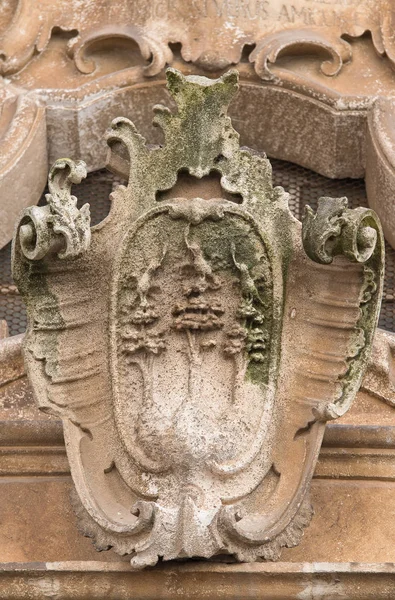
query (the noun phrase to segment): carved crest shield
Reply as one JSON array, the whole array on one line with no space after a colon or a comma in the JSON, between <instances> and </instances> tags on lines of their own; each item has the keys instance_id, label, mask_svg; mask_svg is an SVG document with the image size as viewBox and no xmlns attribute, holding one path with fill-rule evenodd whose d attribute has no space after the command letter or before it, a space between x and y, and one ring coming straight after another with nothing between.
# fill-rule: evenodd
<instances>
[{"instance_id":1,"label":"carved crest shield","mask_svg":"<svg viewBox=\"0 0 395 600\"><path fill-rule=\"evenodd\" d=\"M348 209L346 198L320 198L317 213L308 208L302 225L289 211L286 191L272 186L270 161L241 147L226 110L237 89L237 72L231 71L216 81L167 69L168 86L177 106L175 111L156 105L154 122L164 130L164 146L149 147L128 119L116 118L108 134L109 168L129 181L113 192L111 212L103 222L90 229L88 205L79 209L69 189L86 175L84 163L59 159L50 172L47 206L27 209L21 219L14 243L14 277L27 305L29 320L24 352L30 379L40 408L62 417L67 450L76 491L75 506L83 532L94 539L96 547L130 555L133 567L156 564L157 560L229 553L244 561L278 558L281 547L297 545L312 515L308 492L326 421L346 413L359 387L368 358L380 304L383 269L383 237L375 214L369 209Z\"/></svg>"}]
</instances>

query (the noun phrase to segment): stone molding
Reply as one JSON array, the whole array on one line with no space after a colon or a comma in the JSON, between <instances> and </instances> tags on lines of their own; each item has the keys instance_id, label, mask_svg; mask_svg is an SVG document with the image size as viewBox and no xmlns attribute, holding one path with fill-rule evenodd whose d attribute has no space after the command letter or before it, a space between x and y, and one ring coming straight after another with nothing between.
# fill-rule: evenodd
<instances>
[{"instance_id":1,"label":"stone molding","mask_svg":"<svg viewBox=\"0 0 395 600\"><path fill-rule=\"evenodd\" d=\"M352 47L347 38L361 37L367 30L371 35L374 47L378 55L386 55L391 63L395 63L395 47L392 34L393 18L390 0L364 0L343 2L336 0L330 5L302 0L290 2L278 2L274 0L221 2L216 0L186 3L180 0L165 2L154 0L148 3L134 0L119 0L115 9L102 1L82 8L78 0L58 0L55 4L47 0L42 0L39 5L29 0L19 0L11 18L4 19L5 26L1 41L2 47L1 74L7 76L18 73L47 48L54 28L70 33L66 51L80 73L89 74L98 68L89 52L92 48L103 45L108 41L124 40L137 47L143 60L148 62L144 69L148 76L158 75L175 58L169 44L181 44L182 59L211 72L240 63L244 46L256 45L248 58L258 76L264 80L277 79L270 67L285 50L303 47L325 56L319 68L324 75L334 77L353 56Z\"/></svg>"},{"instance_id":2,"label":"stone molding","mask_svg":"<svg viewBox=\"0 0 395 600\"><path fill-rule=\"evenodd\" d=\"M364 478L368 480L395 480L395 426L387 424L333 423L327 425L314 477L351 478ZM35 418L6 418L6 411L0 422L0 473L4 476L42 476L69 475L70 470L65 451L62 423L60 420L39 420ZM373 399L377 398L390 406L395 406L395 382L393 377L394 365L395 335L378 329L375 335L371 357L360 390ZM25 389L26 374L22 358L22 346L24 334L0 341L0 386L3 391L18 383L19 387L7 397L6 391L3 401L3 405L12 405L12 393L16 399L22 396L29 397L29 386Z\"/></svg>"},{"instance_id":3,"label":"stone molding","mask_svg":"<svg viewBox=\"0 0 395 600\"><path fill-rule=\"evenodd\" d=\"M391 600L395 579L395 570L393 564L335 563L270 563L249 565L205 564L199 563L162 566L147 573L132 573L125 563L85 562L0 564L0 598L7 600L41 600L44 595L61 594L62 600L72 600L77 597L81 600L87 600L93 597L99 600L129 600L132 587L134 600L173 600L175 588L178 597L192 599L201 597L202 589L207 597L222 600L272 600L314 598L331 598L342 597L348 600Z\"/></svg>"},{"instance_id":4,"label":"stone molding","mask_svg":"<svg viewBox=\"0 0 395 600\"><path fill-rule=\"evenodd\" d=\"M389 362L378 370L373 367L374 381L381 376L383 392L377 394L377 388L369 393L369 369L350 415L327 425L312 483L315 511L312 525L307 529L301 546L287 551L284 560L307 561L303 566L287 562L248 565L237 581L232 578L237 565L219 565L225 582L233 585L225 590L247 590L256 565L255 586L262 580L258 598L272 598L275 592L287 598L297 598L302 590L322 592L321 584L329 595L335 585L349 598L361 599L361 589L368 600L377 600L379 592L386 599L392 600L392 575L380 564L393 562L393 491L395 471L395 449L394 420L390 406L394 401L394 390L392 382L393 362L389 346L394 335L378 330L371 360L379 353ZM0 435L0 469L2 480L3 525L0 531L3 561L19 561L1 565L0 593L9 600L13 591L16 598L42 597L43 590L80 596L83 589L108 596L108 585L111 580L111 592L117 600L133 585L135 592L139 580L125 563L116 567L113 562L116 557L112 552L97 554L75 529L75 519L69 506L69 465L65 451L61 421L38 412L33 403L31 390L24 374L21 352L22 335L0 342L0 402L1 410ZM180 592L189 597L191 593L189 579L181 573L185 565L173 563L169 567ZM147 594L146 578L158 577L153 597L158 598L158 587L166 594L166 579L162 579L163 566L147 572L142 580L143 590ZM221 580L214 578L206 593L216 598ZM199 582L203 583L204 571L217 567L207 563L200 566ZM336 560L333 578L321 572ZM361 527L369 522L369 535L361 536ZM6 364L15 366L12 373L6 369ZM62 561L54 565L38 561ZM384 393L393 393L383 402ZM98 571L106 573L97 579ZM304 576L314 569L318 572ZM369 545L371 538L377 543ZM278 576L268 574L274 570Z\"/></svg>"}]
</instances>

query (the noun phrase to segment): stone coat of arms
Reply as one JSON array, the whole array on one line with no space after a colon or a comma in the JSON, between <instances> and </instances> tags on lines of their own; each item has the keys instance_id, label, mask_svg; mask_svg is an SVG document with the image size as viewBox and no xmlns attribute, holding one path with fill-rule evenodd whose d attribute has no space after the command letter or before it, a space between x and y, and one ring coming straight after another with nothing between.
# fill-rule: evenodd
<instances>
[{"instance_id":1,"label":"stone coat of arms","mask_svg":"<svg viewBox=\"0 0 395 600\"><path fill-rule=\"evenodd\" d=\"M58 160L50 172L47 206L27 208L21 219L14 240L13 263L14 277L27 305L29 322L23 353L39 408L61 417L76 492L74 502L82 531L94 539L95 547L130 555L133 567L144 567L162 560L230 554L242 561L279 558L281 547L297 545L312 515L308 492L326 421L345 414L358 390L369 355L380 304L383 272L383 237L376 215L369 209L348 209L346 198L320 198L316 214L308 208L302 225L289 211L286 191L272 185L270 160L241 147L226 110L238 88L238 74L233 70L216 80L184 75L173 69L167 69L168 87L177 107L174 111L156 105L154 123L164 130L163 146L149 147L128 118L115 119L108 134L109 168L128 182L113 191L111 211L102 223L90 228L89 205L79 208L69 189L87 174L83 161Z\"/></svg>"}]
</instances>

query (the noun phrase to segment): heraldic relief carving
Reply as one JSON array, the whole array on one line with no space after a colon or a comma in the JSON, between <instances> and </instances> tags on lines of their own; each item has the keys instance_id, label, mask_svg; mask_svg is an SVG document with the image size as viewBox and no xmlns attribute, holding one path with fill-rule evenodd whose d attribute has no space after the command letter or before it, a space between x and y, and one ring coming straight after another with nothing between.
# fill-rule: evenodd
<instances>
[{"instance_id":1,"label":"heraldic relief carving","mask_svg":"<svg viewBox=\"0 0 395 600\"><path fill-rule=\"evenodd\" d=\"M155 564L159 558L207 557L227 553L242 561L279 558L281 548L296 546L312 516L308 492L326 422L346 413L360 385L369 356L381 299L383 268L383 236L375 213L365 208L348 209L346 198L320 198L316 214L308 208L302 224L291 215L284 189L272 186L270 160L241 147L226 110L238 87L237 71L231 71L216 80L184 75L172 68L167 70L168 87L178 107L175 112L156 105L154 123L164 130L164 146L150 147L127 118L115 118L108 134L109 168L129 181L114 190L110 215L91 230L88 204L79 209L69 189L87 174L83 161L57 160L50 173L47 205L25 209L14 238L13 275L27 306L29 321L23 354L39 408L63 418L66 445L76 491L74 502L81 529L102 550L110 548L129 557L136 568Z\"/></svg>"}]
</instances>

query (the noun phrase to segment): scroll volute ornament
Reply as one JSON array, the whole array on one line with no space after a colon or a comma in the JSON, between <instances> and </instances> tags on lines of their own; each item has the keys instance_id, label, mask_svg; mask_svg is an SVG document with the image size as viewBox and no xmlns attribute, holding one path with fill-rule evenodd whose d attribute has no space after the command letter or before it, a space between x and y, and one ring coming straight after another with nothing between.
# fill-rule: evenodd
<instances>
[{"instance_id":1,"label":"scroll volute ornament","mask_svg":"<svg viewBox=\"0 0 395 600\"><path fill-rule=\"evenodd\" d=\"M82 531L94 539L96 547L130 555L133 567L152 565L158 560L232 553L240 560L278 559L281 547L297 545L312 514L308 492L326 421L345 414L359 388L371 347L380 304L383 270L383 240L379 222L371 209L348 210L346 199L321 198L315 214L308 208L303 226L290 213L285 190L272 186L270 160L239 147L239 138L227 114L227 106L238 89L238 73L231 71L215 81L167 69L168 88L178 107L174 114L162 106L155 107L155 123L164 130L164 146L149 148L128 119L117 118L108 133L109 167L129 180L114 191L110 215L90 230L88 206L78 209L69 187L85 175L83 164L60 159L51 170L48 206L26 210L14 240L14 277L27 305L29 320L24 355L39 407L63 418L66 445L76 491L74 503Z\"/></svg>"},{"instance_id":2,"label":"scroll volute ornament","mask_svg":"<svg viewBox=\"0 0 395 600\"><path fill-rule=\"evenodd\" d=\"M6 10L3 17L0 12L0 75L10 75L20 72L37 55L43 53L48 46L53 30L57 28L70 33L67 54L81 74L93 73L97 67L91 51L105 46L108 41L122 40L130 45L130 54L133 62L133 45L137 45L142 61L138 60L136 66L145 62L144 73L149 76L155 76L168 64L173 62L173 53L169 43L180 43L182 59L207 70L215 71L240 62L244 46L256 46L248 58L260 78L267 80L277 80L271 68L281 54L308 48L311 53L325 57L320 68L325 76L335 76L352 57L352 45L343 37L356 38L370 31L376 52L387 57L392 65L395 61L395 53L393 35L394 12L391 0L298 0L288 3L275 0L177 0L170 2L159 0L118 0L116 6L102 0L83 4L78 0L42 0L38 3L33 0L16 0L14 12Z\"/></svg>"}]
</instances>

